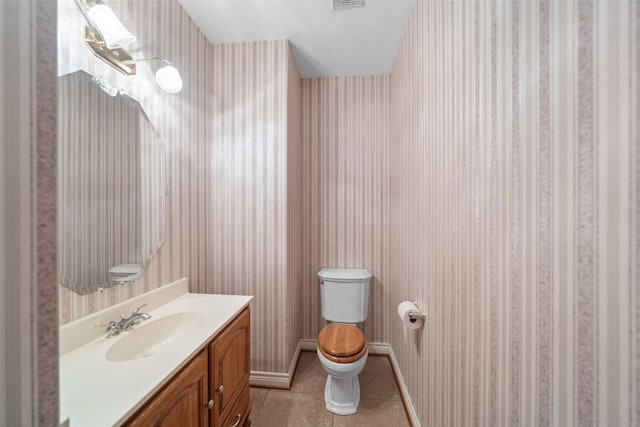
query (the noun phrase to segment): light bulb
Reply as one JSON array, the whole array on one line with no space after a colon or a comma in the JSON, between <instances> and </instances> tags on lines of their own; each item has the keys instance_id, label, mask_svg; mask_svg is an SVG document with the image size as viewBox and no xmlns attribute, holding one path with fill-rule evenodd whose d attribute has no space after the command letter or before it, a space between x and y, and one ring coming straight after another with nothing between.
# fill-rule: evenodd
<instances>
[{"instance_id":1,"label":"light bulb","mask_svg":"<svg viewBox=\"0 0 640 427\"><path fill-rule=\"evenodd\" d=\"M112 10L106 5L99 4L94 6L89 9L88 14L91 20L95 25L101 34L108 49L112 49L121 48L127 46L135 41L136 37L129 32L120 21Z\"/></svg>"},{"instance_id":2,"label":"light bulb","mask_svg":"<svg viewBox=\"0 0 640 427\"><path fill-rule=\"evenodd\" d=\"M157 70L156 75L156 82L161 88L167 92L172 93L176 93L181 91L183 85L182 80L179 73L176 68L170 65L167 65Z\"/></svg>"}]
</instances>

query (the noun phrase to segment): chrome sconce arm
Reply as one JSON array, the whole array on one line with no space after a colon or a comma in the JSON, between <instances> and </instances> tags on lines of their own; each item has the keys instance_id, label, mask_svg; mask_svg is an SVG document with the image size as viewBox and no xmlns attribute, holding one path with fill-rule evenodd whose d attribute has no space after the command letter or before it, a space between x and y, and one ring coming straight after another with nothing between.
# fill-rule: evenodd
<instances>
[{"instance_id":1,"label":"chrome sconce arm","mask_svg":"<svg viewBox=\"0 0 640 427\"><path fill-rule=\"evenodd\" d=\"M135 67L136 63L154 61L161 61L164 65L157 69L155 73L156 83L165 91L171 93L176 93L181 91L183 84L180 74L172 63L164 58L156 57L152 57L148 58L134 59L124 62L128 65Z\"/></svg>"}]
</instances>

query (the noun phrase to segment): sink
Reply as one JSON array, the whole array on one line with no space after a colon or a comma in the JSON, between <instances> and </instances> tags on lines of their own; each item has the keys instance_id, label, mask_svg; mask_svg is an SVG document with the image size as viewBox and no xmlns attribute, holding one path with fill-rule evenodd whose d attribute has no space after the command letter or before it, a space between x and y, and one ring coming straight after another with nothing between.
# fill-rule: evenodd
<instances>
[{"instance_id":1,"label":"sink","mask_svg":"<svg viewBox=\"0 0 640 427\"><path fill-rule=\"evenodd\" d=\"M128 361L152 356L156 353L165 349L167 345L180 339L193 330L204 324L206 318L203 314L195 312L180 312L155 319L147 320L128 331L123 332L118 336L111 339L117 341L105 352L105 358L109 361L117 362Z\"/></svg>"}]
</instances>

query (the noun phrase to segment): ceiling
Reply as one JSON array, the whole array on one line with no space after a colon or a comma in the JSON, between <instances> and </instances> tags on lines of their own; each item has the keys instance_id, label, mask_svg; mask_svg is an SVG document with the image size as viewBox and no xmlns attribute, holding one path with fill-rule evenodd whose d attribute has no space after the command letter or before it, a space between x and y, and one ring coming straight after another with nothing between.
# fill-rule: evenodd
<instances>
[{"instance_id":1,"label":"ceiling","mask_svg":"<svg viewBox=\"0 0 640 427\"><path fill-rule=\"evenodd\" d=\"M295 59L302 78L362 75L383 75L391 72L415 0L366 0L365 7L332 12L332 0L178 0L211 44L288 39L291 43Z\"/></svg>"}]
</instances>

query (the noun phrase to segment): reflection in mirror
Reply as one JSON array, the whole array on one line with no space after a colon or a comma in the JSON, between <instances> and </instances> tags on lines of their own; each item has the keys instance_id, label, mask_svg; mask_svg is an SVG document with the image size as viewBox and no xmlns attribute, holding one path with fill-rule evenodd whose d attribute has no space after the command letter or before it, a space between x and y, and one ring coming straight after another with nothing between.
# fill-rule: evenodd
<instances>
[{"instance_id":1,"label":"reflection in mirror","mask_svg":"<svg viewBox=\"0 0 640 427\"><path fill-rule=\"evenodd\" d=\"M125 95L119 94L112 96L92 81L92 77L82 70L59 78L58 91L58 267L60 283L79 294L86 294L120 283L137 279L165 240L165 183L164 146L139 103Z\"/></svg>"}]
</instances>

